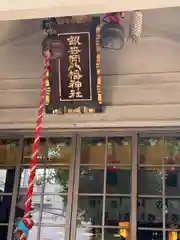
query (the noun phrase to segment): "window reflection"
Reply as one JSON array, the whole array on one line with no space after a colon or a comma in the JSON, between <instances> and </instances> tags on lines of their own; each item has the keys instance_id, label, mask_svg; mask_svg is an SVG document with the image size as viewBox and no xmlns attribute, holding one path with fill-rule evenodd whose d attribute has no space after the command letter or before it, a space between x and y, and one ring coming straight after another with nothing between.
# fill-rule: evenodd
<instances>
[{"instance_id":1,"label":"window reflection","mask_svg":"<svg viewBox=\"0 0 180 240\"><path fill-rule=\"evenodd\" d=\"M128 167L121 167L111 166L113 167L108 166L107 169L106 185L106 189L107 193L112 194L130 194L131 192L131 169Z\"/></svg>"},{"instance_id":2,"label":"window reflection","mask_svg":"<svg viewBox=\"0 0 180 240\"><path fill-rule=\"evenodd\" d=\"M84 168L81 167L80 169L79 184L79 193L103 193L104 181L104 169L95 169L86 167Z\"/></svg>"},{"instance_id":3,"label":"window reflection","mask_svg":"<svg viewBox=\"0 0 180 240\"><path fill-rule=\"evenodd\" d=\"M6 165L9 166L16 166L18 162L20 157L19 140L6 140L0 139L0 164Z\"/></svg>"},{"instance_id":4,"label":"window reflection","mask_svg":"<svg viewBox=\"0 0 180 240\"><path fill-rule=\"evenodd\" d=\"M5 189L6 178L7 170L3 169L0 169L0 192L3 193Z\"/></svg>"},{"instance_id":5,"label":"window reflection","mask_svg":"<svg viewBox=\"0 0 180 240\"><path fill-rule=\"evenodd\" d=\"M166 202L166 227L169 228L179 228L180 224L180 199L168 199L167 197Z\"/></svg>"},{"instance_id":6,"label":"window reflection","mask_svg":"<svg viewBox=\"0 0 180 240\"><path fill-rule=\"evenodd\" d=\"M139 139L139 147L140 153L139 160L139 164L144 165L162 165L164 157L165 155L166 157L167 152L164 146L162 138L144 138L144 137Z\"/></svg>"},{"instance_id":7,"label":"window reflection","mask_svg":"<svg viewBox=\"0 0 180 240\"><path fill-rule=\"evenodd\" d=\"M105 230L104 239L117 239L117 236L120 237L120 223L130 222L130 208L131 204L130 197L117 196L117 194L126 194L131 195L131 138L121 137L109 137L107 145L107 166L105 166L105 138L82 138L81 161L79 181L78 211L77 216L77 230L78 234L84 227L85 231L82 236L88 235L86 238L91 235L91 239L101 239L101 234L99 233L98 237L92 231L88 233L88 229L94 226L93 231L100 229L99 226L102 226L103 206L103 193L106 194L105 205ZM106 181L106 192L104 193L104 171L107 170ZM122 226L122 232L124 230ZM113 194L116 194L114 197Z\"/></svg>"},{"instance_id":8,"label":"window reflection","mask_svg":"<svg viewBox=\"0 0 180 240\"><path fill-rule=\"evenodd\" d=\"M124 164L126 165L131 164L131 138L127 137L111 137L109 138L108 139L108 149L107 164Z\"/></svg>"},{"instance_id":9,"label":"window reflection","mask_svg":"<svg viewBox=\"0 0 180 240\"><path fill-rule=\"evenodd\" d=\"M65 238L65 232L66 232L64 224L62 227L61 225L57 227L41 226L41 230L40 239L44 240L48 239L46 240L64 240ZM32 239L34 238L31 239L33 240L36 238Z\"/></svg>"},{"instance_id":10,"label":"window reflection","mask_svg":"<svg viewBox=\"0 0 180 240\"><path fill-rule=\"evenodd\" d=\"M163 178L163 170L159 168L154 167L150 168L143 168L143 167L138 170L138 194L145 195L162 195L163 187L162 188Z\"/></svg>"},{"instance_id":11,"label":"window reflection","mask_svg":"<svg viewBox=\"0 0 180 240\"><path fill-rule=\"evenodd\" d=\"M35 192L41 193L43 188L44 188L44 192L53 193L67 193L68 189L69 171L69 167L63 167L47 168L46 170L43 168L38 167L37 171L36 172L35 182L34 191ZM30 170L29 168L23 168L22 171L21 175L20 188L20 192L25 192L27 191L28 183L29 178Z\"/></svg>"},{"instance_id":12,"label":"window reflection","mask_svg":"<svg viewBox=\"0 0 180 240\"><path fill-rule=\"evenodd\" d=\"M92 196L80 196L79 194L78 199L78 208L76 224L80 227L88 227L93 225L100 226L102 223L102 211L103 199L102 197Z\"/></svg>"},{"instance_id":13,"label":"window reflection","mask_svg":"<svg viewBox=\"0 0 180 240\"><path fill-rule=\"evenodd\" d=\"M48 148L48 163L51 162L57 163L60 164L64 164L68 165L71 164L72 158L72 147L71 142L72 144L71 138L49 138L47 142Z\"/></svg>"},{"instance_id":14,"label":"window reflection","mask_svg":"<svg viewBox=\"0 0 180 240\"><path fill-rule=\"evenodd\" d=\"M137 205L138 223L138 227L145 228L161 228L163 225L163 202L161 198L152 199L148 198L138 198Z\"/></svg>"},{"instance_id":15,"label":"window reflection","mask_svg":"<svg viewBox=\"0 0 180 240\"><path fill-rule=\"evenodd\" d=\"M109 227L109 226L114 227L118 227L121 221L122 222L129 222L130 220L130 208L131 204L130 202L130 198L118 197L111 197L107 196L106 198L105 209L105 225Z\"/></svg>"},{"instance_id":16,"label":"window reflection","mask_svg":"<svg viewBox=\"0 0 180 240\"><path fill-rule=\"evenodd\" d=\"M29 164L30 160L31 162L32 151L32 147L34 142L34 138L29 138L24 140L24 144L23 155L22 164ZM46 139L42 138L41 137L39 144L39 151L38 162L43 163L46 157L47 153Z\"/></svg>"},{"instance_id":17,"label":"window reflection","mask_svg":"<svg viewBox=\"0 0 180 240\"><path fill-rule=\"evenodd\" d=\"M122 239L120 240L130 239L130 232L128 228L124 228L118 227L120 228L106 228L104 232L104 240L113 240ZM128 226L128 223L127 224Z\"/></svg>"},{"instance_id":18,"label":"window reflection","mask_svg":"<svg viewBox=\"0 0 180 240\"><path fill-rule=\"evenodd\" d=\"M66 193L68 192L68 188L69 172L69 166L61 166L63 167L48 168L46 169L45 182L45 192L51 193Z\"/></svg>"},{"instance_id":19,"label":"window reflection","mask_svg":"<svg viewBox=\"0 0 180 240\"><path fill-rule=\"evenodd\" d=\"M166 240L179 240L180 238L180 233L179 230L180 230L179 228L177 232L177 228L172 228L171 230L166 232Z\"/></svg>"},{"instance_id":20,"label":"window reflection","mask_svg":"<svg viewBox=\"0 0 180 240\"><path fill-rule=\"evenodd\" d=\"M39 222L40 207L40 203L41 201L43 188L44 182L44 175L45 171L44 168L38 168L36 173L35 184L33 193L32 202L31 215L34 222L37 223ZM27 191L28 186L28 182L30 173L30 169L28 168L23 168L22 166L21 171L20 182L18 190L18 197L16 203L16 207L15 222L17 222L23 217ZM40 180L41 178L41 182Z\"/></svg>"},{"instance_id":21,"label":"window reflection","mask_svg":"<svg viewBox=\"0 0 180 240\"><path fill-rule=\"evenodd\" d=\"M15 168L12 168L8 167L10 168L0 170L0 239L7 239L8 226L9 220L10 222L11 205L13 192L15 175Z\"/></svg>"},{"instance_id":22,"label":"window reflection","mask_svg":"<svg viewBox=\"0 0 180 240\"><path fill-rule=\"evenodd\" d=\"M179 182L180 176L180 168L168 167L166 167L165 170L165 191L167 196L179 196L180 194L180 180Z\"/></svg>"},{"instance_id":23,"label":"window reflection","mask_svg":"<svg viewBox=\"0 0 180 240\"><path fill-rule=\"evenodd\" d=\"M180 164L180 138L171 138L169 137L164 139L164 145L167 150L166 154L164 158L164 164L169 164L171 165Z\"/></svg>"},{"instance_id":24,"label":"window reflection","mask_svg":"<svg viewBox=\"0 0 180 240\"><path fill-rule=\"evenodd\" d=\"M161 164L167 165L171 165L180 164L180 138L174 137L165 137L159 138L161 137L153 138L144 138L144 137L139 139L140 156L139 160L139 164L144 165L163 165Z\"/></svg>"},{"instance_id":25,"label":"window reflection","mask_svg":"<svg viewBox=\"0 0 180 240\"><path fill-rule=\"evenodd\" d=\"M33 228L29 233L28 240L36 240L37 238L38 230L38 226L33 226ZM18 236L17 239L19 240ZM14 239L16 240L16 238Z\"/></svg>"},{"instance_id":26,"label":"window reflection","mask_svg":"<svg viewBox=\"0 0 180 240\"><path fill-rule=\"evenodd\" d=\"M105 138L93 137L95 138L82 138L81 153L81 164L96 165L104 165L105 161Z\"/></svg>"},{"instance_id":27,"label":"window reflection","mask_svg":"<svg viewBox=\"0 0 180 240\"><path fill-rule=\"evenodd\" d=\"M48 158L48 163L68 164L68 166L71 162L72 157L72 153L71 138L49 138L46 142L46 139L42 138L40 140L39 146L40 150L39 155L39 163L43 163L47 156ZM27 162L28 164L31 159L32 153L32 148L34 141L34 139L33 138L29 138L24 140L24 153L23 161L22 163L26 164Z\"/></svg>"},{"instance_id":28,"label":"window reflection","mask_svg":"<svg viewBox=\"0 0 180 240\"><path fill-rule=\"evenodd\" d=\"M66 219L67 201L67 196L53 195L45 195L43 199L43 206L42 219L42 223L46 223L44 224L55 222L56 224L65 225L66 223Z\"/></svg>"},{"instance_id":29,"label":"window reflection","mask_svg":"<svg viewBox=\"0 0 180 240\"><path fill-rule=\"evenodd\" d=\"M38 168L35 181L35 185L34 192L32 200L31 216L35 224L41 225L41 233L42 239L46 237L46 239L59 239L65 236L66 220L67 212L66 214L67 204L68 179L69 177L69 167L63 166L62 167L48 168L46 170L43 168ZM15 222L19 222L19 218L20 220L24 214L24 209L26 197L27 189L27 185L30 172L28 168L22 168L21 175L19 193L16 206ZM38 238L38 230L39 226L34 226L32 230L28 239L33 240ZM60 226L56 229L56 225ZM47 225L53 226L51 227Z\"/></svg>"},{"instance_id":30,"label":"window reflection","mask_svg":"<svg viewBox=\"0 0 180 240\"><path fill-rule=\"evenodd\" d=\"M130 223L131 215L131 178L132 140L128 137L108 137L107 146L105 143L105 138L99 137L82 138L79 179L78 206L76 224L77 226L76 239L102 239L103 198L105 197L105 218L104 239L121 239L126 235L126 239L130 238L129 227L120 227L120 223ZM137 235L137 239L163 239L161 229L163 229L163 203L165 203L166 239L171 240L170 235L180 229L180 217L179 212L180 204L179 169L177 164L180 164L180 138L158 137L154 138L148 137L139 138L139 145L140 153L139 157L138 176L137 225L138 229ZM42 168L38 168L35 183L35 191L31 213L33 220L38 223L40 215L40 202L43 203L42 217L41 238L48 239L64 239L66 230L67 202L69 171L72 160L72 147L71 138L49 138L47 141L41 138L40 147L39 167L48 156L48 163L46 171ZM22 173L21 186L19 190L19 195L16 208L16 222L24 212L25 193L26 195L29 173L29 168L22 169ZM31 158L33 139L26 139L24 149L24 158L23 162L28 164ZM11 145L5 141L6 149L5 160L17 152L17 145ZM5 186L7 170L0 170L0 191L5 191ZM37 238L37 228L35 225L29 238L33 240ZM6 192L11 194L12 193L7 187ZM41 197L44 190L44 199ZM103 175L107 169L107 175ZM5 198L1 195L1 201ZM50 223L52 227L45 225ZM9 156L7 151L12 152ZM57 229L55 224L60 225ZM107 160L107 164L105 167L105 160ZM11 150L7 150L8 145ZM3 155L0 154L1 158L0 163Z\"/></svg>"},{"instance_id":31,"label":"window reflection","mask_svg":"<svg viewBox=\"0 0 180 240\"><path fill-rule=\"evenodd\" d=\"M18 223L24 215L26 196L26 194L22 194L20 192L17 198L16 206L15 217L15 223ZM32 202L32 206L30 214L31 217L35 224L39 222L40 207L41 195L33 195Z\"/></svg>"},{"instance_id":32,"label":"window reflection","mask_svg":"<svg viewBox=\"0 0 180 240\"><path fill-rule=\"evenodd\" d=\"M143 239L150 240L163 240L163 233L162 231L152 230L139 230L137 233L137 240L145 240Z\"/></svg>"},{"instance_id":33,"label":"window reflection","mask_svg":"<svg viewBox=\"0 0 180 240\"><path fill-rule=\"evenodd\" d=\"M29 177L30 173L30 168L26 168L22 167L21 170L20 186L19 191L22 195L22 193L26 194L28 186ZM35 181L34 192L42 193L42 189L44 184L44 176L45 172L44 168L40 167L37 167Z\"/></svg>"},{"instance_id":34,"label":"window reflection","mask_svg":"<svg viewBox=\"0 0 180 240\"><path fill-rule=\"evenodd\" d=\"M76 240L101 240L102 238L102 229L100 228L93 227L95 228L77 228L76 235Z\"/></svg>"}]
</instances>

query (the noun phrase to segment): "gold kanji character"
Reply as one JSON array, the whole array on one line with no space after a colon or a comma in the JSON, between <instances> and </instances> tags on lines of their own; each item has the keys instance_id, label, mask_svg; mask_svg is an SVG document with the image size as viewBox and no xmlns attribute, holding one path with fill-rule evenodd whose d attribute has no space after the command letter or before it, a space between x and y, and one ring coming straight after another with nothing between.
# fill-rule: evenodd
<instances>
[{"instance_id":1,"label":"gold kanji character","mask_svg":"<svg viewBox=\"0 0 180 240\"><path fill-rule=\"evenodd\" d=\"M74 71L72 70L73 68L72 66L68 74L68 77L70 81L74 79Z\"/></svg>"},{"instance_id":2,"label":"gold kanji character","mask_svg":"<svg viewBox=\"0 0 180 240\"><path fill-rule=\"evenodd\" d=\"M78 69L81 73L81 66L77 63L76 62L74 63L69 65L68 70L69 71L76 69Z\"/></svg>"},{"instance_id":3,"label":"gold kanji character","mask_svg":"<svg viewBox=\"0 0 180 240\"><path fill-rule=\"evenodd\" d=\"M78 81L75 82L75 87L78 89L82 87L82 82Z\"/></svg>"},{"instance_id":4,"label":"gold kanji character","mask_svg":"<svg viewBox=\"0 0 180 240\"><path fill-rule=\"evenodd\" d=\"M68 85L68 89L69 88L73 89L75 84L75 82L74 81L70 81Z\"/></svg>"},{"instance_id":5,"label":"gold kanji character","mask_svg":"<svg viewBox=\"0 0 180 240\"><path fill-rule=\"evenodd\" d=\"M83 96L81 92L79 91L76 92L76 97L78 98L82 98Z\"/></svg>"},{"instance_id":6,"label":"gold kanji character","mask_svg":"<svg viewBox=\"0 0 180 240\"><path fill-rule=\"evenodd\" d=\"M77 69L75 70L74 71L74 78L72 79L77 80L79 81L83 76L84 75L81 75L79 70Z\"/></svg>"},{"instance_id":7,"label":"gold kanji character","mask_svg":"<svg viewBox=\"0 0 180 240\"><path fill-rule=\"evenodd\" d=\"M79 63L80 61L80 55L70 55L69 58L69 63L71 64L75 63Z\"/></svg>"},{"instance_id":8,"label":"gold kanji character","mask_svg":"<svg viewBox=\"0 0 180 240\"><path fill-rule=\"evenodd\" d=\"M71 89L68 97L71 98L75 98L76 94L75 90Z\"/></svg>"},{"instance_id":9,"label":"gold kanji character","mask_svg":"<svg viewBox=\"0 0 180 240\"><path fill-rule=\"evenodd\" d=\"M67 40L70 46L73 46L80 45L83 43L80 43L80 36L69 36L71 37L67 38Z\"/></svg>"},{"instance_id":10,"label":"gold kanji character","mask_svg":"<svg viewBox=\"0 0 180 240\"><path fill-rule=\"evenodd\" d=\"M71 49L68 51L71 55L77 55L82 51L78 48L80 47L75 46L73 46L69 48Z\"/></svg>"}]
</instances>

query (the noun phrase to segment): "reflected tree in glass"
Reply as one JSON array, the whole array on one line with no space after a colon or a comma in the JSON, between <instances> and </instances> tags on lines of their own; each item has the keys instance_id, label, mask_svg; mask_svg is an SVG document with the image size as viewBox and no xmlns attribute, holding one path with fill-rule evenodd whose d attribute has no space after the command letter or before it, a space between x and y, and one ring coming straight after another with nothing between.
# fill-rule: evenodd
<instances>
[{"instance_id":1,"label":"reflected tree in glass","mask_svg":"<svg viewBox=\"0 0 180 240\"><path fill-rule=\"evenodd\" d=\"M46 176L45 183L54 184L59 184L61 189L61 193L67 193L68 189L69 172L65 169L61 168L55 168L57 169L50 170ZM79 204L78 202L79 207L77 213L77 225L81 225L82 222L86 222L86 223L90 222L92 223L95 221L93 212L92 211L91 206L88 205L90 204L85 204L83 200L83 198L79 197ZM91 182L91 185L94 186L94 181L92 181L93 177L91 169L86 169L88 170L82 169L84 170L80 170L80 178L83 179L81 180L86 179ZM63 200L63 208L66 209L67 205L67 196L63 195L61 195L61 196ZM43 185L44 181L43 176L39 176L36 181L38 185Z\"/></svg>"},{"instance_id":2,"label":"reflected tree in glass","mask_svg":"<svg viewBox=\"0 0 180 240\"><path fill-rule=\"evenodd\" d=\"M168 150L168 156L165 156L164 160L164 164L179 164L180 162L180 139L178 138L165 138L164 142L165 146Z\"/></svg>"},{"instance_id":3,"label":"reflected tree in glass","mask_svg":"<svg viewBox=\"0 0 180 240\"><path fill-rule=\"evenodd\" d=\"M97 186L96 183L95 172L101 171L103 172L105 167L101 168L97 168L90 165L91 162L88 162L89 166L85 168L81 166L79 176L81 182L86 182L87 189L91 189L91 194L96 193L103 193L103 189L102 187L102 192L97 192L96 190ZM55 183L60 185L62 189L61 193L67 193L69 176L68 171L67 171L61 167L53 169L46 174L46 179L45 181L51 184L55 184ZM84 204L83 199L80 195L78 200L79 200L78 204L79 206L77 216L78 222L80 226L82 222L87 222L85 223L91 222L93 225L95 221L96 222L91 206L88 205L90 204ZM88 146L100 146L105 145L105 138L84 138L83 140L83 144L85 147ZM127 144L128 141L123 138L119 138L113 137L115 138L109 138L108 142L113 145L117 145L119 146ZM57 148L52 148L54 149L49 150L49 153L53 154L53 156L59 152ZM63 199L64 207L68 206L67 205L67 198L62 195ZM93 199L95 199L95 197L90 197L86 196L87 202L89 202ZM40 180L40 184L41 184L43 180L41 178ZM102 218L101 215L100 218Z\"/></svg>"}]
</instances>

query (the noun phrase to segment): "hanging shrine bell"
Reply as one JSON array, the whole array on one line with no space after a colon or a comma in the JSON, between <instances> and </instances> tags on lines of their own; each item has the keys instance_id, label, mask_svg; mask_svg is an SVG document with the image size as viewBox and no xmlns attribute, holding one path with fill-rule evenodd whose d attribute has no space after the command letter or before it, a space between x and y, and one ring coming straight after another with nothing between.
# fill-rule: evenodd
<instances>
[{"instance_id":1,"label":"hanging shrine bell","mask_svg":"<svg viewBox=\"0 0 180 240\"><path fill-rule=\"evenodd\" d=\"M101 47L104 48L116 50L119 50L123 48L124 44L124 28L121 24L121 21L124 17L124 13L122 12L118 13L110 13L105 15L102 19L101 34Z\"/></svg>"}]
</instances>

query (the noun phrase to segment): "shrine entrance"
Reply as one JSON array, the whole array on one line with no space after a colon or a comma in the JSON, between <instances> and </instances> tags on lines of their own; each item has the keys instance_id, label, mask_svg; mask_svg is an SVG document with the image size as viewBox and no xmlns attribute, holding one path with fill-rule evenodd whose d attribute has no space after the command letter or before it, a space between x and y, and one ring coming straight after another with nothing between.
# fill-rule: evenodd
<instances>
[{"instance_id":1,"label":"shrine entrance","mask_svg":"<svg viewBox=\"0 0 180 240\"><path fill-rule=\"evenodd\" d=\"M180 171L180 137L176 134L169 133L152 135L148 134L108 133L76 134L72 135L48 134L40 139L40 148L31 213L32 218L35 224L27 240L89 240L134 239L141 240L145 238L152 240L170 240L175 236L179 236L180 216L179 218L180 201L179 197L180 193L179 181ZM29 170L33 140L31 136L10 139L3 137L0 141L0 226L1 240L19 240L19 236L13 236L13 230L23 215L28 182Z\"/></svg>"},{"instance_id":2,"label":"shrine entrance","mask_svg":"<svg viewBox=\"0 0 180 240\"><path fill-rule=\"evenodd\" d=\"M71 228L72 239L118 239L124 237L127 239L131 234L131 224L132 192L131 188L132 170L132 136L123 136L103 136L102 137L96 136L89 137L83 136L79 138L77 146L78 155L75 164L75 171L74 192L73 197L74 201L72 219L72 230Z\"/></svg>"},{"instance_id":3,"label":"shrine entrance","mask_svg":"<svg viewBox=\"0 0 180 240\"><path fill-rule=\"evenodd\" d=\"M40 143L40 151L37 168L31 213L32 218L35 224L27 240L58 240L62 239L67 240L82 239L108 239L112 237L123 235L125 230L127 230L125 234L130 235L130 225L132 200L131 195L132 159L132 136L119 135L115 136L93 135L69 135L65 136L57 135L46 136L41 138ZM1 166L0 175L0 181L2 178L2 184L0 212L1 219L0 228L2 240L20 239L18 235L13 236L13 231L23 215L29 175L30 172L29 167L33 138L29 137L22 137L18 139L10 139L2 137L0 151L0 162Z\"/></svg>"}]
</instances>

